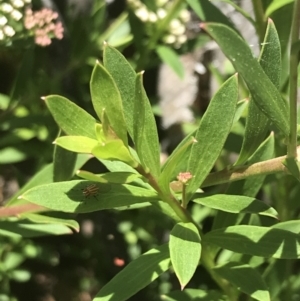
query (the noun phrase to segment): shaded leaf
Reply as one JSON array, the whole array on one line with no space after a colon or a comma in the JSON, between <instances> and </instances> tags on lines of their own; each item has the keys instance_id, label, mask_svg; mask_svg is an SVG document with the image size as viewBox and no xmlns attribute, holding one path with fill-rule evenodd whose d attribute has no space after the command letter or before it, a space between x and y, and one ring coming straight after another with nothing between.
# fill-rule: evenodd
<instances>
[{"instance_id":1,"label":"shaded leaf","mask_svg":"<svg viewBox=\"0 0 300 301\"><path fill-rule=\"evenodd\" d=\"M270 125L270 122L264 113L257 107L256 102L260 102L260 99L250 99L250 102L248 112L242 148L237 161L236 165L246 162L264 140ZM279 38L273 22L269 20L263 45L259 59L260 64L265 73L270 79L277 89L280 85L281 65L281 50Z\"/></svg>"},{"instance_id":2,"label":"shaded leaf","mask_svg":"<svg viewBox=\"0 0 300 301\"><path fill-rule=\"evenodd\" d=\"M97 62L92 73L90 84L90 86L92 101L97 116L101 119L104 109L108 119L111 127L119 138L123 141L123 142L127 147L127 134L126 125L124 117L121 96L117 86L112 77L104 67L98 62Z\"/></svg>"},{"instance_id":3,"label":"shaded leaf","mask_svg":"<svg viewBox=\"0 0 300 301\"><path fill-rule=\"evenodd\" d=\"M104 47L103 58L105 67L109 72L113 78L119 90L121 97L124 110L124 115L127 127L128 132L133 139L134 112L135 86L135 82L136 74L132 67L122 54L114 48L105 43Z\"/></svg>"},{"instance_id":4,"label":"shaded leaf","mask_svg":"<svg viewBox=\"0 0 300 301\"><path fill-rule=\"evenodd\" d=\"M234 252L264 257L271 257L285 259L294 259L300 257L300 239L299 235L286 230L272 228L244 225L237 226L232 226L225 228L214 230L208 233L204 236L204 240L208 243L214 244L222 248L230 250Z\"/></svg>"},{"instance_id":5,"label":"shaded leaf","mask_svg":"<svg viewBox=\"0 0 300 301\"><path fill-rule=\"evenodd\" d=\"M136 147L136 151L144 168L152 173L154 177L158 178L160 171L160 149L158 139L158 135L157 131L156 124L152 111L151 106L143 86L142 79L142 75L143 74L139 73L136 78L136 91L134 111L134 142Z\"/></svg>"},{"instance_id":6,"label":"shaded leaf","mask_svg":"<svg viewBox=\"0 0 300 301\"><path fill-rule=\"evenodd\" d=\"M267 287L259 272L247 264L243 264L235 262L229 262L220 266L216 266L214 269L219 275L227 280L231 283L235 285L241 291L251 296L253 299L261 301L270 301L270 295Z\"/></svg>"},{"instance_id":7,"label":"shaded leaf","mask_svg":"<svg viewBox=\"0 0 300 301\"><path fill-rule=\"evenodd\" d=\"M95 128L96 120L89 114L81 108L69 100L61 96L56 95L52 95L44 98L45 102L53 117L58 125L65 133L69 135L80 136L85 136L94 139L95 137Z\"/></svg>"},{"instance_id":8,"label":"shaded leaf","mask_svg":"<svg viewBox=\"0 0 300 301\"><path fill-rule=\"evenodd\" d=\"M267 17L269 16L277 10L281 8L286 5L294 2L294 0L275 0L277 1L272 1L267 8L265 12L265 17Z\"/></svg>"},{"instance_id":9,"label":"shaded leaf","mask_svg":"<svg viewBox=\"0 0 300 301\"><path fill-rule=\"evenodd\" d=\"M189 181L186 190L188 200L200 186L210 172L222 149L226 139L230 131L235 113L238 95L237 77L235 74L223 84L210 102L209 106L201 120L200 124L195 136L197 142L192 145L192 147L188 163L188 170L194 177Z\"/></svg>"},{"instance_id":10,"label":"shaded leaf","mask_svg":"<svg viewBox=\"0 0 300 301\"><path fill-rule=\"evenodd\" d=\"M72 230L68 227L64 225L60 224L40 224L34 223L30 221L8 220L10 221L0 221L0 234L4 236L11 237L38 237L48 235L60 235L71 234Z\"/></svg>"},{"instance_id":11,"label":"shaded leaf","mask_svg":"<svg viewBox=\"0 0 300 301\"><path fill-rule=\"evenodd\" d=\"M181 285L181 289L183 289L191 279L195 272L200 260L201 250L201 241L199 233L195 225L191 223L177 223L172 230L170 234L170 238L169 245L171 262L177 277Z\"/></svg>"},{"instance_id":12,"label":"shaded leaf","mask_svg":"<svg viewBox=\"0 0 300 301\"><path fill-rule=\"evenodd\" d=\"M58 224L67 226L73 229L77 232L79 232L79 225L77 221L68 219L58 218L40 214L30 213L25 213L27 214L22 214L21 216L31 221L36 223L47 224Z\"/></svg>"},{"instance_id":13,"label":"shaded leaf","mask_svg":"<svg viewBox=\"0 0 300 301\"><path fill-rule=\"evenodd\" d=\"M145 253L135 260L130 263L99 291L93 301L119 301L128 300L129 298L155 280L159 275L168 270L170 266L169 249L168 245L166 244L152 249Z\"/></svg>"},{"instance_id":14,"label":"shaded leaf","mask_svg":"<svg viewBox=\"0 0 300 301\"><path fill-rule=\"evenodd\" d=\"M125 184L106 184L82 180L75 180L77 181L59 182L35 187L22 194L19 198L48 208L54 210L66 212L73 212L82 213L127 206L138 203L158 201L158 199L155 191L142 188ZM89 195L84 195L84 191L91 185L95 185L94 192Z\"/></svg>"},{"instance_id":15,"label":"shaded leaf","mask_svg":"<svg viewBox=\"0 0 300 301\"><path fill-rule=\"evenodd\" d=\"M254 198L245 196L235 195L228 195L226 194L222 195L218 195L216 194L211 196L195 199L192 201L194 202L210 208L232 213L254 213L271 217L276 218L279 216L276 210L263 202Z\"/></svg>"}]
</instances>

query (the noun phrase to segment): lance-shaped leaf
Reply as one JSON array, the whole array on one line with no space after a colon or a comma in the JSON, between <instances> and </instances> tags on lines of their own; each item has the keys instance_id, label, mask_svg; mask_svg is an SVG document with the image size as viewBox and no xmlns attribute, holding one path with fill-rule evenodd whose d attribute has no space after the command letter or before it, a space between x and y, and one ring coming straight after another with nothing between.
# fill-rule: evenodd
<instances>
[{"instance_id":1,"label":"lance-shaped leaf","mask_svg":"<svg viewBox=\"0 0 300 301\"><path fill-rule=\"evenodd\" d=\"M77 157L77 153L71 152L56 145L54 150L53 161L54 166L53 171L53 181L55 182L62 181L70 180L74 173L74 169ZM84 137L84 138L91 139L91 138Z\"/></svg>"},{"instance_id":2,"label":"lance-shaped leaf","mask_svg":"<svg viewBox=\"0 0 300 301\"><path fill-rule=\"evenodd\" d=\"M101 183L111 183L126 184L132 182L138 178L142 178L140 177L142 176L136 173L126 172L114 172L97 175L87 171L80 170L76 172L77 176L87 180L93 181Z\"/></svg>"},{"instance_id":3,"label":"lance-shaped leaf","mask_svg":"<svg viewBox=\"0 0 300 301\"><path fill-rule=\"evenodd\" d=\"M79 232L80 227L77 221L68 219L58 218L45 215L32 213L24 213L26 214L22 214L21 216L35 223L48 224L59 224L67 226L73 229L77 232Z\"/></svg>"},{"instance_id":4,"label":"lance-shaped leaf","mask_svg":"<svg viewBox=\"0 0 300 301\"><path fill-rule=\"evenodd\" d=\"M213 38L217 42L224 53L232 63L238 73L243 77L254 100L262 112L275 124L278 129L280 129L285 136L289 136L289 127L287 105L279 92L272 82L265 73L252 53L251 50L245 41L235 32L227 26L215 23L207 23L202 26Z\"/></svg>"},{"instance_id":5,"label":"lance-shaped leaf","mask_svg":"<svg viewBox=\"0 0 300 301\"><path fill-rule=\"evenodd\" d=\"M135 83L136 74L135 72L129 63L121 53L114 48L105 43L104 47L103 58L105 67L109 72L113 78L119 90L122 100L124 111L124 115L127 127L128 132L133 139L134 115Z\"/></svg>"},{"instance_id":6,"label":"lance-shaped leaf","mask_svg":"<svg viewBox=\"0 0 300 301\"><path fill-rule=\"evenodd\" d=\"M99 210L110 209L121 207L144 202L154 202L159 200L155 191L125 184L109 184L87 181L77 181L59 182L35 187L25 192L19 198L48 208L54 210L66 212L73 212L80 213L91 212Z\"/></svg>"},{"instance_id":7,"label":"lance-shaped leaf","mask_svg":"<svg viewBox=\"0 0 300 301\"><path fill-rule=\"evenodd\" d=\"M157 179L160 173L160 151L157 131L155 119L152 111L150 103L143 86L142 78L142 74L138 73L136 79L136 91L134 111L134 141L136 148L137 153L144 168L148 171L150 171Z\"/></svg>"},{"instance_id":8,"label":"lance-shaped leaf","mask_svg":"<svg viewBox=\"0 0 300 301\"><path fill-rule=\"evenodd\" d=\"M234 252L264 257L269 257L285 259L295 259L300 257L300 239L299 235L292 232L281 229L244 225L240 225L238 226L232 226L225 228L214 230L206 234L204 237L205 242L214 244L222 248L230 250Z\"/></svg>"},{"instance_id":9,"label":"lance-shaped leaf","mask_svg":"<svg viewBox=\"0 0 300 301\"><path fill-rule=\"evenodd\" d=\"M233 24L228 17L223 14L221 10L220 10L209 0L200 0L202 1L196 0L187 0L187 2L198 16L201 20L208 22L215 22L222 23L226 24L231 27L234 28Z\"/></svg>"},{"instance_id":10,"label":"lance-shaped leaf","mask_svg":"<svg viewBox=\"0 0 300 301\"><path fill-rule=\"evenodd\" d=\"M166 64L178 75L180 79L183 79L184 77L184 68L182 62L181 62L179 57L175 51L170 47L166 46L157 46L156 49L156 51L162 61Z\"/></svg>"},{"instance_id":11,"label":"lance-shaped leaf","mask_svg":"<svg viewBox=\"0 0 300 301\"><path fill-rule=\"evenodd\" d=\"M152 249L145 253L135 260L130 263L99 291L93 301L122 301L129 300L129 298L155 280L159 275L168 270L170 266L169 249L167 244L160 246Z\"/></svg>"},{"instance_id":12,"label":"lance-shaped leaf","mask_svg":"<svg viewBox=\"0 0 300 301\"><path fill-rule=\"evenodd\" d=\"M192 201L194 202L210 208L232 213L254 213L258 214L272 217L277 219L278 214L276 210L263 202L254 198L245 196L235 195L216 195L195 199Z\"/></svg>"},{"instance_id":13,"label":"lance-shaped leaf","mask_svg":"<svg viewBox=\"0 0 300 301\"><path fill-rule=\"evenodd\" d=\"M82 136L64 136L56 139L53 143L60 146L61 147L70 151L78 153L92 153L92 149L96 146L97 146L99 142L97 140Z\"/></svg>"},{"instance_id":14,"label":"lance-shaped leaf","mask_svg":"<svg viewBox=\"0 0 300 301\"><path fill-rule=\"evenodd\" d=\"M127 134L126 125L124 117L121 96L117 86L112 77L104 67L98 62L97 62L92 73L91 81L90 82L90 86L92 101L97 116L101 119L104 109L108 119L111 127L119 138L122 140L125 145L127 145Z\"/></svg>"},{"instance_id":15,"label":"lance-shaped leaf","mask_svg":"<svg viewBox=\"0 0 300 301\"><path fill-rule=\"evenodd\" d=\"M80 136L85 136L91 138L95 138L95 129L96 120L89 114L81 108L69 100L63 97L56 95L52 95L44 98L47 106L56 122L59 126L65 133L69 135Z\"/></svg>"},{"instance_id":16,"label":"lance-shaped leaf","mask_svg":"<svg viewBox=\"0 0 300 301\"><path fill-rule=\"evenodd\" d=\"M235 285L241 291L251 296L253 299L261 301L270 301L270 294L266 285L259 272L247 264L243 264L236 262L229 262L220 266L216 266L214 269L219 275L227 280L231 283Z\"/></svg>"},{"instance_id":17,"label":"lance-shaped leaf","mask_svg":"<svg viewBox=\"0 0 300 301\"><path fill-rule=\"evenodd\" d=\"M201 241L200 236L198 230L194 224L190 223L177 223L172 230L170 234L170 240L169 244L170 254L172 265L179 281L182 289L186 286L194 274L199 263L200 258L201 254Z\"/></svg>"},{"instance_id":18,"label":"lance-shaped leaf","mask_svg":"<svg viewBox=\"0 0 300 301\"><path fill-rule=\"evenodd\" d=\"M238 95L237 75L234 75L223 84L210 102L209 106L201 120L200 124L195 136L197 142L192 145L192 147L188 163L188 170L194 177L189 181L186 189L187 193L187 199L189 199L200 186L208 174L211 170L221 151L232 125L233 119L234 118Z\"/></svg>"},{"instance_id":19,"label":"lance-shaped leaf","mask_svg":"<svg viewBox=\"0 0 300 301\"><path fill-rule=\"evenodd\" d=\"M73 234L72 230L68 227L64 225L60 224L39 224L24 220L20 221L18 220L14 221L10 220L8 221L0 221L0 235L11 237L16 237L20 238L29 237L37 237L49 235L58 235Z\"/></svg>"},{"instance_id":20,"label":"lance-shaped leaf","mask_svg":"<svg viewBox=\"0 0 300 301\"><path fill-rule=\"evenodd\" d=\"M269 128L270 122L266 115L259 109L256 103L262 101L259 99L250 99L250 102L248 112L242 148L237 161L236 165L246 162L264 140ZM263 45L259 59L260 65L266 74L278 90L280 84L281 66L281 50L279 38L273 22L269 20ZM258 96L253 95L254 98Z\"/></svg>"}]
</instances>

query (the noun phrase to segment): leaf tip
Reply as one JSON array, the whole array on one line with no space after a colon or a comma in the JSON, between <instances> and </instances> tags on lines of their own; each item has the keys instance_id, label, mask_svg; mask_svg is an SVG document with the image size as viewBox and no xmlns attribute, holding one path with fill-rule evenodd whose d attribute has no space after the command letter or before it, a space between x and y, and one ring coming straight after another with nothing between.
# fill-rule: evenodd
<instances>
[{"instance_id":1,"label":"leaf tip","mask_svg":"<svg viewBox=\"0 0 300 301\"><path fill-rule=\"evenodd\" d=\"M106 41L103 41L103 43L104 47L108 45Z\"/></svg>"},{"instance_id":2,"label":"leaf tip","mask_svg":"<svg viewBox=\"0 0 300 301\"><path fill-rule=\"evenodd\" d=\"M57 143L55 139L52 143L52 144L56 145Z\"/></svg>"},{"instance_id":3,"label":"leaf tip","mask_svg":"<svg viewBox=\"0 0 300 301\"><path fill-rule=\"evenodd\" d=\"M180 286L181 291L183 291L185 287L185 285L181 284L181 288Z\"/></svg>"},{"instance_id":4,"label":"leaf tip","mask_svg":"<svg viewBox=\"0 0 300 301\"><path fill-rule=\"evenodd\" d=\"M16 198L18 199L23 199L23 195L21 195Z\"/></svg>"},{"instance_id":5,"label":"leaf tip","mask_svg":"<svg viewBox=\"0 0 300 301\"><path fill-rule=\"evenodd\" d=\"M42 96L41 98L44 102L46 100L46 96Z\"/></svg>"},{"instance_id":6,"label":"leaf tip","mask_svg":"<svg viewBox=\"0 0 300 301\"><path fill-rule=\"evenodd\" d=\"M202 22L200 23L199 24L200 29L206 30L206 23Z\"/></svg>"}]
</instances>

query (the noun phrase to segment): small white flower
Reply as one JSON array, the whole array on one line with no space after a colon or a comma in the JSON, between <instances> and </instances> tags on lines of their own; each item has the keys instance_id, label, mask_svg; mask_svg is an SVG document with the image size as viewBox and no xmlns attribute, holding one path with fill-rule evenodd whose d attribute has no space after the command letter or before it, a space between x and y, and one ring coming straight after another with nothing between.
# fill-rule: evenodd
<instances>
[{"instance_id":1,"label":"small white flower","mask_svg":"<svg viewBox=\"0 0 300 301\"><path fill-rule=\"evenodd\" d=\"M21 0L13 0L11 1L14 7L19 8L23 7L24 6L24 2Z\"/></svg>"},{"instance_id":2,"label":"small white flower","mask_svg":"<svg viewBox=\"0 0 300 301\"><path fill-rule=\"evenodd\" d=\"M31 2L31 0L25 0L23 1L27 4L30 4Z\"/></svg>"},{"instance_id":3,"label":"small white flower","mask_svg":"<svg viewBox=\"0 0 300 301\"><path fill-rule=\"evenodd\" d=\"M157 20L157 16L154 12L150 12L149 15L149 21L153 23L155 23Z\"/></svg>"},{"instance_id":4,"label":"small white flower","mask_svg":"<svg viewBox=\"0 0 300 301\"><path fill-rule=\"evenodd\" d=\"M176 29L177 27L181 26L181 22L177 19L173 19L170 23L170 25L169 25L171 29L172 31L172 29Z\"/></svg>"},{"instance_id":5,"label":"small white flower","mask_svg":"<svg viewBox=\"0 0 300 301\"><path fill-rule=\"evenodd\" d=\"M14 10L11 14L12 18L17 21L19 21L22 17L23 16L21 12L17 10Z\"/></svg>"},{"instance_id":6,"label":"small white flower","mask_svg":"<svg viewBox=\"0 0 300 301\"><path fill-rule=\"evenodd\" d=\"M1 16L0 19L0 26L2 26L6 24L8 20L7 19L5 16Z\"/></svg>"},{"instance_id":7,"label":"small white flower","mask_svg":"<svg viewBox=\"0 0 300 301\"><path fill-rule=\"evenodd\" d=\"M3 31L6 36L10 37L14 36L15 32L15 30L10 26L6 25L5 27L4 25Z\"/></svg>"},{"instance_id":8,"label":"small white flower","mask_svg":"<svg viewBox=\"0 0 300 301\"><path fill-rule=\"evenodd\" d=\"M182 22L186 23L190 21L191 19L191 15L189 11L187 10L183 10L180 12L180 16L179 17L182 21Z\"/></svg>"},{"instance_id":9,"label":"small white flower","mask_svg":"<svg viewBox=\"0 0 300 301\"><path fill-rule=\"evenodd\" d=\"M173 35L168 35L163 38L164 42L168 44L172 44L176 41L176 37Z\"/></svg>"},{"instance_id":10,"label":"small white flower","mask_svg":"<svg viewBox=\"0 0 300 301\"><path fill-rule=\"evenodd\" d=\"M4 12L9 13L13 11L13 8L10 4L4 3L1 5L1 10Z\"/></svg>"},{"instance_id":11,"label":"small white flower","mask_svg":"<svg viewBox=\"0 0 300 301\"><path fill-rule=\"evenodd\" d=\"M178 36L184 34L186 30L185 26L181 24L180 25L174 28L171 28L170 32L173 34Z\"/></svg>"},{"instance_id":12,"label":"small white flower","mask_svg":"<svg viewBox=\"0 0 300 301\"><path fill-rule=\"evenodd\" d=\"M136 15L140 20L145 22L148 21L149 16L149 12L148 11L145 7L140 7L142 8L137 9L135 12Z\"/></svg>"},{"instance_id":13,"label":"small white flower","mask_svg":"<svg viewBox=\"0 0 300 301\"><path fill-rule=\"evenodd\" d=\"M162 19L167 15L166 10L165 10L161 8L157 10L157 14L158 18Z\"/></svg>"},{"instance_id":14,"label":"small white flower","mask_svg":"<svg viewBox=\"0 0 300 301\"><path fill-rule=\"evenodd\" d=\"M178 37L177 38L177 43L182 44L184 44L187 40L187 36L186 35L182 35Z\"/></svg>"},{"instance_id":15,"label":"small white flower","mask_svg":"<svg viewBox=\"0 0 300 301\"><path fill-rule=\"evenodd\" d=\"M0 30L0 40L3 40L4 38L4 34L2 30Z\"/></svg>"}]
</instances>

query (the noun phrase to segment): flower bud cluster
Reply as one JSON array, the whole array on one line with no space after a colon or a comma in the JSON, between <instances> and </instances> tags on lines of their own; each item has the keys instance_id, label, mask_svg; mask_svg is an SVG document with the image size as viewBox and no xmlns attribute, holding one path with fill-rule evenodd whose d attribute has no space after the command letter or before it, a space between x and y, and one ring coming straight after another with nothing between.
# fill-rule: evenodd
<instances>
[{"instance_id":1,"label":"flower bud cluster","mask_svg":"<svg viewBox=\"0 0 300 301\"><path fill-rule=\"evenodd\" d=\"M166 17L168 11L173 4L174 0L156 0L156 11L152 11L143 3L139 0L126 0L136 16L148 27L149 32L155 31L160 21ZM167 44L173 45L174 47L179 48L186 42L188 38L186 32L186 24L190 21L191 17L189 10L183 9L180 13L177 18L173 19L170 23L166 33L165 34L162 39Z\"/></svg>"},{"instance_id":2,"label":"flower bud cluster","mask_svg":"<svg viewBox=\"0 0 300 301\"><path fill-rule=\"evenodd\" d=\"M64 29L61 22L56 22L58 18L58 13L51 10L52 9L44 8L39 11L33 12L30 8L26 8L24 23L26 29L33 32L35 39L35 43L41 46L46 46L51 44L51 38L63 39L63 35Z\"/></svg>"},{"instance_id":3,"label":"flower bud cluster","mask_svg":"<svg viewBox=\"0 0 300 301\"><path fill-rule=\"evenodd\" d=\"M46 46L50 44L52 38L62 39L64 30L61 22L57 22L58 14L50 9L44 8L39 11L33 12L30 7L32 0L0 0L0 44L8 46L12 45L13 41L19 39L25 39L34 35L35 43L41 46Z\"/></svg>"}]
</instances>

